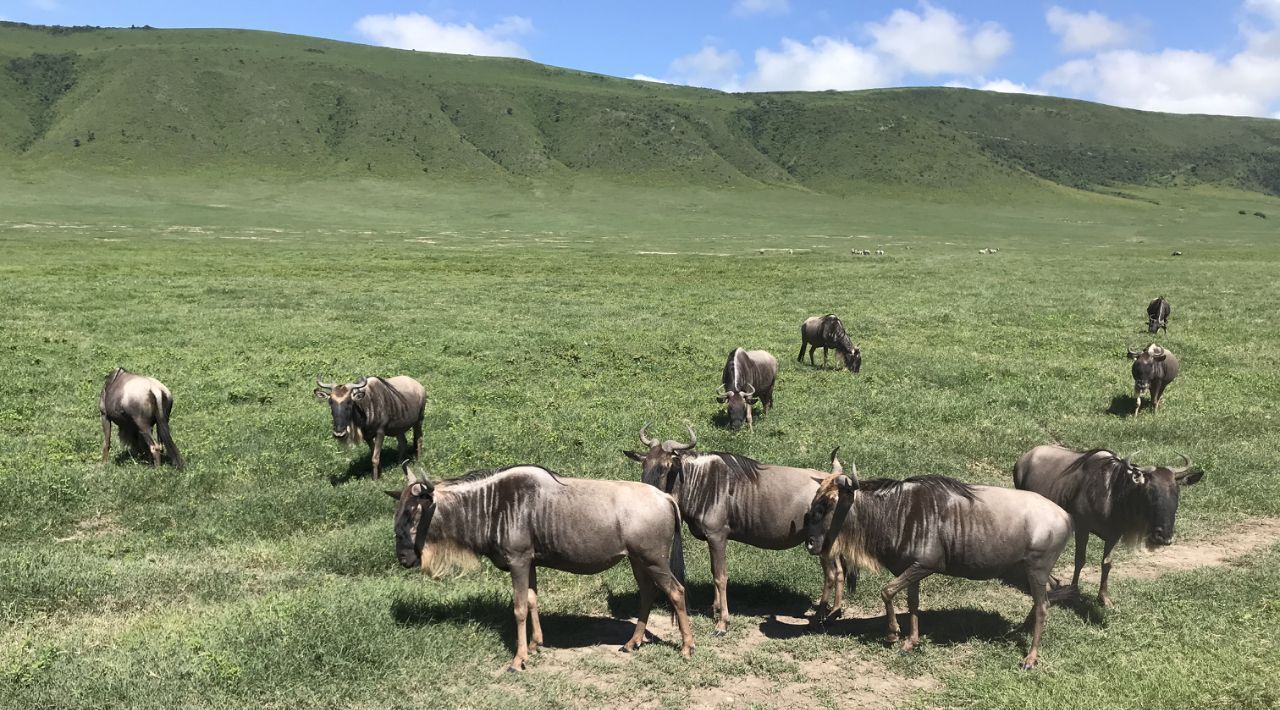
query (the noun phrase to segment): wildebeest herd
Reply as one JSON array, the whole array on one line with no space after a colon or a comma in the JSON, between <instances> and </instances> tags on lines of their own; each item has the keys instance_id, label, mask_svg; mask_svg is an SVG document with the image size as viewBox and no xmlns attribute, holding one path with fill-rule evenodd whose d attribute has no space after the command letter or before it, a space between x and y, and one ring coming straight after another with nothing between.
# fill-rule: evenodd
<instances>
[{"instance_id":1,"label":"wildebeest herd","mask_svg":"<svg viewBox=\"0 0 1280 710\"><path fill-rule=\"evenodd\" d=\"M690 656L695 646L685 602L682 524L709 546L714 592L714 636L724 635L729 625L727 544L731 540L766 549L804 548L822 561L823 589L813 621L819 624L840 613L846 582L856 585L858 569L886 570L896 576L881 589L890 643L901 636L893 599L906 588L910 628L901 648L908 651L919 642L919 586L931 574L1004 581L1027 592L1034 602L1024 624L1032 637L1022 668L1034 667L1049 602L1076 594L1090 534L1105 543L1098 599L1105 607L1113 548L1122 540L1156 546L1172 544L1180 490L1203 477L1184 454L1182 467L1137 466L1134 453L1124 457L1104 448L1076 451L1054 445L1037 446L1021 456L1013 467L1014 489L974 484L938 475L862 480L852 464L847 474L834 449L828 471L767 464L736 453L700 452L692 425L687 442L649 438L647 423L638 432L645 451L623 453L642 465L641 482L572 478L534 464L476 471L434 483L413 473L409 462L421 458L425 389L413 377L367 377L345 384L316 382L315 396L330 405L333 437L351 445L363 441L370 447L372 478L380 478L383 437L396 437L407 484L389 494L397 500L394 522L395 553L399 564L436 575L486 559L512 576L517 651L508 669L519 670L544 641L538 613L537 568L546 567L581 574L597 574L628 558L638 586L640 608L634 633L620 650L633 651L645 641L647 617L660 590L673 606L681 637L680 654ZM163 453L177 469L185 465L168 427L174 398L160 381L117 368L106 377L99 401L104 437L101 460L108 461L112 424L133 455L159 465ZM753 405L761 403L763 417L773 405L779 362L766 351L735 348L726 359L716 397L726 410L729 429L754 426ZM1178 361L1169 350L1153 343L1143 350L1130 350L1137 415L1145 391L1157 412L1165 389L1178 373ZM863 355L834 313L807 319L801 326L800 363L818 348L836 350L848 371L859 373ZM1076 544L1071 584L1059 582L1051 573L1073 532ZM1148 306L1148 332L1167 329L1170 304L1161 296ZM409 430L414 436L412 457L407 457Z\"/></svg>"}]
</instances>

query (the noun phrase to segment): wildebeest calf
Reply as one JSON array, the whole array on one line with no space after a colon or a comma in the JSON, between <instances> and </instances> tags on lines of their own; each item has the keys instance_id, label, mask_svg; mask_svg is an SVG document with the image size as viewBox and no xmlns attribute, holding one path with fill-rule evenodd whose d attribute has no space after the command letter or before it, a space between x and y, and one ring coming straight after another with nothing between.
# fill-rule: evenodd
<instances>
[{"instance_id":1,"label":"wildebeest calf","mask_svg":"<svg viewBox=\"0 0 1280 710\"><path fill-rule=\"evenodd\" d=\"M121 443L129 447L134 455L149 457L155 466L159 466L162 450L176 468L182 469L185 463L170 433L169 421L174 401L168 388L156 379L129 372L122 368L116 368L106 378L100 395L99 404L104 441L102 447L101 459L104 464L108 461L112 423L118 425ZM151 427L155 428L159 444L151 436Z\"/></svg>"},{"instance_id":2,"label":"wildebeest calf","mask_svg":"<svg viewBox=\"0 0 1280 710\"><path fill-rule=\"evenodd\" d=\"M416 478L405 461L407 484L402 491L387 493L399 501L395 517L396 556L402 567L421 567L436 576L459 564L473 563L477 555L489 558L495 566L512 574L516 628L516 653L507 670L522 671L526 660L543 642L537 599L537 567L547 567L579 574L595 574L611 568L624 557L629 559L638 587L640 607L634 633L621 650L629 653L643 643L648 616L659 588L665 593L674 608L682 640L681 655L689 657L695 648L684 601L683 560L670 558L673 537L680 535L681 518L674 498L641 482L564 478L542 467L526 465L488 471L477 471L435 484ZM532 643L527 640L526 619L532 622Z\"/></svg>"},{"instance_id":3,"label":"wildebeest calf","mask_svg":"<svg viewBox=\"0 0 1280 710\"><path fill-rule=\"evenodd\" d=\"M1133 360L1132 375L1134 380L1135 416L1140 412L1142 394L1149 391L1154 410L1158 412L1165 388L1175 379L1179 372L1179 362L1172 352L1153 343L1141 351L1128 350L1128 357Z\"/></svg>"},{"instance_id":4,"label":"wildebeest calf","mask_svg":"<svg viewBox=\"0 0 1280 710\"><path fill-rule=\"evenodd\" d=\"M908 590L910 632L901 649L910 650L918 641L919 584L925 578L936 573L971 579L1002 579L1029 592L1034 602L1025 624L1032 632L1032 644L1023 662L1024 670L1035 666L1049 599L1060 595L1060 590L1049 591L1051 572L1071 533L1071 518L1059 506L1038 494L999 487L971 485L943 476L923 476L899 480L881 479L859 482L855 467L849 476L835 471L821 483L807 515L808 551L812 554L830 553L832 546L867 569L884 568L897 576L881 590L888 623L887 641L898 641L899 629L893 599L904 587Z\"/></svg>"}]
</instances>

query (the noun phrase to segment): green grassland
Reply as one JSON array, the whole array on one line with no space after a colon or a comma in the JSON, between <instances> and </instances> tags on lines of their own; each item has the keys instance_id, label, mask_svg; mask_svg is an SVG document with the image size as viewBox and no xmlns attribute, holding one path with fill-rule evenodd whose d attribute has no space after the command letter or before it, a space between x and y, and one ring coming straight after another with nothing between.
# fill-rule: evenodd
<instances>
[{"instance_id":1,"label":"green grassland","mask_svg":"<svg viewBox=\"0 0 1280 710\"><path fill-rule=\"evenodd\" d=\"M637 704L680 707L714 689L767 688L758 703L838 706L872 675L915 690L894 702L965 707L1272 707L1280 702L1274 629L1280 621L1280 550L1272 543L1238 564L1113 581L1116 609L1053 608L1037 670L1019 672L1027 598L992 584L932 578L923 585L922 649L904 656L881 644L880 576L869 575L829 633L800 633L769 616L799 614L821 589L818 566L805 552L730 548L731 635L712 639L706 547L685 540L698 651L690 662L658 644L623 659L577 647L625 641L637 597L627 566L591 578L548 572L539 575L549 654L532 659L525 675L498 675L512 648L509 578L493 569L438 581L397 567L392 554L390 480L369 481L367 452L341 449L328 435L328 411L311 396L314 375L412 374L428 388L423 467L436 477L528 461L574 476L638 479L638 468L622 456L646 420L665 438L695 425L703 447L818 468L836 444L866 477L939 473L1006 486L1017 454L1044 441L1142 451L1149 462L1190 454L1207 476L1183 495L1179 545L1204 545L1252 518L1280 516L1279 389L1280 203L1273 177L1277 122L1145 114L1062 100L939 90L744 97L630 82L520 62L415 54L259 33L128 30L57 32L0 26L0 204L0 707L542 707ZM189 468L156 470L119 457L102 466L96 400L103 376L117 364L158 377L175 393L173 429ZM713 393L725 354L737 345L770 349L782 363L774 410L748 434L716 427ZM1146 343L1144 305L1161 293L1174 305L1169 333L1157 338L1183 361L1159 415L1125 416L1131 384L1124 348ZM801 320L835 310L865 353L862 375L797 364Z\"/></svg>"}]
</instances>

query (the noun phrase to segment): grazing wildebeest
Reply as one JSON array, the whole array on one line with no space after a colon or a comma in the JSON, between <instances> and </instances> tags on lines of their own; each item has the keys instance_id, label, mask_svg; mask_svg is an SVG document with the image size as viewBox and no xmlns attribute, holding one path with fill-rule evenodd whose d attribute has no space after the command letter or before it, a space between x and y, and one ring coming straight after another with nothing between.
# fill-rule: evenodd
<instances>
[{"instance_id":1,"label":"grazing wildebeest","mask_svg":"<svg viewBox=\"0 0 1280 710\"><path fill-rule=\"evenodd\" d=\"M435 484L416 478L405 461L407 484L402 491L387 493L399 501L395 518L396 556L402 567L422 567L435 577L454 567L471 565L482 555L512 576L517 644L508 671L521 671L528 656L544 642L538 613L536 569L541 566L586 575L607 570L627 556L638 585L640 608L634 633L620 650L628 653L643 643L648 616L659 588L665 593L674 608L682 640L681 655L689 657L695 647L684 603L683 560L669 557L674 538L680 537L680 512L672 497L640 482L567 478L538 466L524 465L471 473ZM527 643L526 618L532 621L532 643Z\"/></svg>"},{"instance_id":2,"label":"grazing wildebeest","mask_svg":"<svg viewBox=\"0 0 1280 710\"><path fill-rule=\"evenodd\" d=\"M802 344L797 361L802 362L807 348L808 348L811 365L815 365L814 360L814 351L819 347L823 348L824 360L823 368L827 366L829 348L834 348L840 354L847 369L854 373L858 373L861 365L861 356L860 349L852 343L840 319L834 313L823 316L814 316L805 320L801 328Z\"/></svg>"},{"instance_id":3,"label":"grazing wildebeest","mask_svg":"<svg viewBox=\"0 0 1280 710\"><path fill-rule=\"evenodd\" d=\"M759 548L777 550L792 548L805 541L804 518L819 482L828 474L822 471L764 464L743 456L725 453L695 453L696 435L689 426L690 441L686 444L671 440L663 442L646 437L647 423L640 431L640 440L649 450L644 453L624 451L625 455L642 464L642 481L673 495L679 504L682 516L695 537L708 543L714 587L713 615L716 619L714 635L721 636L727 631L730 616L727 601L727 542L733 540ZM832 610L838 612L842 603L845 567L839 555L822 555L824 585L815 620L824 620Z\"/></svg>"},{"instance_id":4,"label":"grazing wildebeest","mask_svg":"<svg viewBox=\"0 0 1280 710\"><path fill-rule=\"evenodd\" d=\"M129 448L134 456L148 456L156 467L160 465L161 450L167 455L172 465L181 470L185 465L178 448L170 433L169 423L174 401L168 388L156 379L132 373L118 367L107 376L100 394L99 404L104 439L101 457L103 463L108 462L112 423L118 425L121 443ZM160 443L156 443L150 434L153 425Z\"/></svg>"},{"instance_id":5,"label":"grazing wildebeest","mask_svg":"<svg viewBox=\"0 0 1280 710\"><path fill-rule=\"evenodd\" d=\"M1172 544L1174 537L1174 528L1181 487L1196 484L1203 476L1203 472L1191 470L1191 461L1183 455L1184 467L1174 468L1161 466L1139 467L1133 463L1134 453L1123 459L1105 448L1080 452L1054 445L1040 445L1023 454L1014 466L1014 483L1017 488L1036 492L1057 503L1072 516L1075 530L1075 565L1072 584L1077 586L1085 558L1090 533L1096 535L1105 542L1098 600L1104 607L1112 604L1106 590L1113 548L1122 540L1133 542L1144 539L1148 547Z\"/></svg>"},{"instance_id":6,"label":"grazing wildebeest","mask_svg":"<svg viewBox=\"0 0 1280 710\"><path fill-rule=\"evenodd\" d=\"M1147 308L1148 322L1148 332L1152 334L1157 333L1158 330L1163 329L1167 332L1167 323L1170 313L1170 304L1164 296L1160 296L1150 302Z\"/></svg>"},{"instance_id":7,"label":"grazing wildebeest","mask_svg":"<svg viewBox=\"0 0 1280 710\"><path fill-rule=\"evenodd\" d=\"M1033 633L1030 649L1022 663L1025 670L1035 665L1049 600L1063 595L1061 588L1050 592L1051 572L1071 533L1071 519L1060 507L1038 494L999 487L972 485L942 476L921 476L900 480L879 479L859 482L854 466L850 475L841 474L837 463L834 472L821 483L807 515L807 550L814 555L837 551L867 569L885 568L897 576L880 591L888 621L887 641L897 641L900 631L894 608L894 596L907 587L911 630L901 649L910 650L918 641L919 584L925 578L936 573L971 579L1000 579L1029 591L1034 603L1025 623Z\"/></svg>"},{"instance_id":8,"label":"grazing wildebeest","mask_svg":"<svg viewBox=\"0 0 1280 710\"><path fill-rule=\"evenodd\" d=\"M1139 413L1141 406L1141 397L1143 393L1149 391L1154 410L1158 413L1164 390L1176 377L1179 371L1179 362L1172 352L1155 344L1151 344L1143 351L1128 350L1128 357L1133 360L1132 375L1134 380L1135 416Z\"/></svg>"},{"instance_id":9,"label":"grazing wildebeest","mask_svg":"<svg viewBox=\"0 0 1280 710\"><path fill-rule=\"evenodd\" d=\"M763 404L763 417L773 404L773 393L778 367L777 360L768 351L758 350L748 351L742 348L736 348L728 356L722 375L722 383L717 391L717 401L725 405L728 411L730 429L737 432L745 419L749 427L753 428L752 407L758 399Z\"/></svg>"},{"instance_id":10,"label":"grazing wildebeest","mask_svg":"<svg viewBox=\"0 0 1280 710\"><path fill-rule=\"evenodd\" d=\"M395 436L399 443L399 457L404 460L407 447L406 432L412 429L414 436L414 460L421 457L422 426L425 403L425 390L419 382L408 376L385 377L361 377L357 383L342 384L323 383L316 377L317 389L313 390L316 397L329 402L333 424L332 436L350 445L365 441L371 449L372 477L376 481L380 475L380 462L383 438L387 435Z\"/></svg>"}]
</instances>

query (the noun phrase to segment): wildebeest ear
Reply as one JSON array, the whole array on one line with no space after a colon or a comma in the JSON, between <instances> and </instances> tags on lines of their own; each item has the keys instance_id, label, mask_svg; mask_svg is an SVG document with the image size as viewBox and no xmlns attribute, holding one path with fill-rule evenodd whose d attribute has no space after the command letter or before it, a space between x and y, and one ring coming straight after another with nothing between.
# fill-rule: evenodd
<instances>
[{"instance_id":1,"label":"wildebeest ear","mask_svg":"<svg viewBox=\"0 0 1280 710\"><path fill-rule=\"evenodd\" d=\"M321 388L317 388L312 391L317 399L325 400L329 398L329 393Z\"/></svg>"},{"instance_id":2,"label":"wildebeest ear","mask_svg":"<svg viewBox=\"0 0 1280 710\"><path fill-rule=\"evenodd\" d=\"M351 398L354 400L361 400L365 398L365 393L364 388L359 388L351 392Z\"/></svg>"},{"instance_id":3,"label":"wildebeest ear","mask_svg":"<svg viewBox=\"0 0 1280 710\"><path fill-rule=\"evenodd\" d=\"M1179 485L1184 486L1189 486L1200 482L1205 472L1197 470L1179 476L1176 480Z\"/></svg>"},{"instance_id":4,"label":"wildebeest ear","mask_svg":"<svg viewBox=\"0 0 1280 710\"><path fill-rule=\"evenodd\" d=\"M410 485L410 492L414 497L421 498L431 498L433 492L431 488L421 483L415 483Z\"/></svg>"},{"instance_id":5,"label":"wildebeest ear","mask_svg":"<svg viewBox=\"0 0 1280 710\"><path fill-rule=\"evenodd\" d=\"M399 491L384 490L383 492L387 495L398 501L401 496L401 492Z\"/></svg>"},{"instance_id":6,"label":"wildebeest ear","mask_svg":"<svg viewBox=\"0 0 1280 710\"><path fill-rule=\"evenodd\" d=\"M627 457L635 461L643 463L644 459L644 456L634 451L627 450L623 450L622 453Z\"/></svg>"}]
</instances>

